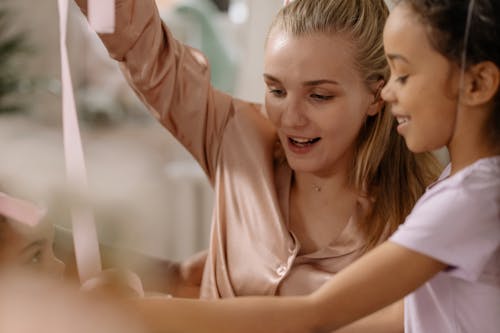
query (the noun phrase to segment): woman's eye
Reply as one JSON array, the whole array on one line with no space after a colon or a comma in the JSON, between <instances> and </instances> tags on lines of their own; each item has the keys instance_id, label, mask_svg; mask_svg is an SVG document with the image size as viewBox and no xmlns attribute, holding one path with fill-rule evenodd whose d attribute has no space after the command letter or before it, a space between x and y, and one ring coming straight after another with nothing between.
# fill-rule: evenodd
<instances>
[{"instance_id":1,"label":"woman's eye","mask_svg":"<svg viewBox=\"0 0 500 333\"><path fill-rule=\"evenodd\" d=\"M310 97L316 100L322 101L326 101L331 99L335 96L329 95L313 94L311 94Z\"/></svg>"},{"instance_id":2,"label":"woman's eye","mask_svg":"<svg viewBox=\"0 0 500 333\"><path fill-rule=\"evenodd\" d=\"M275 96L276 97L284 97L286 94L284 90L280 89L269 89L269 93Z\"/></svg>"}]
</instances>

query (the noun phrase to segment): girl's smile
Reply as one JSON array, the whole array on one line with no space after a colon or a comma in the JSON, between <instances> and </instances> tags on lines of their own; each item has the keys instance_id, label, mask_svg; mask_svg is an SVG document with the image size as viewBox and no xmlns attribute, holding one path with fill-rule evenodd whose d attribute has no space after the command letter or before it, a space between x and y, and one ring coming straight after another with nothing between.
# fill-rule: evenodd
<instances>
[{"instance_id":1,"label":"girl's smile","mask_svg":"<svg viewBox=\"0 0 500 333\"><path fill-rule=\"evenodd\" d=\"M392 105L392 112L398 123L397 130L404 138L409 149L415 152L433 151L447 145L454 139L454 125L457 111L458 87L455 83L458 73L457 68L451 64L449 60L437 52L428 40L426 27L414 16L409 6L403 4L396 7L388 20L384 30L384 45L391 72L390 80L382 90L382 98Z\"/></svg>"}]
</instances>

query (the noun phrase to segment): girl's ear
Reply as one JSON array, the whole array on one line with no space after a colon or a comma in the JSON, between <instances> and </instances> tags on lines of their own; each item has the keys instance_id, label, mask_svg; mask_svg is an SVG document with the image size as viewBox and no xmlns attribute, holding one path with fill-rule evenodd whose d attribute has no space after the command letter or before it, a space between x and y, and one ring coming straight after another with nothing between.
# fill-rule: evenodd
<instances>
[{"instance_id":1,"label":"girl's ear","mask_svg":"<svg viewBox=\"0 0 500 333\"><path fill-rule=\"evenodd\" d=\"M374 101L368 106L367 115L369 116L373 116L379 113L382 109L385 102L384 101L381 97L381 92L384 86L385 82L386 81L380 80L375 85Z\"/></svg>"},{"instance_id":2,"label":"girl's ear","mask_svg":"<svg viewBox=\"0 0 500 333\"><path fill-rule=\"evenodd\" d=\"M500 83L500 70L495 63L489 61L485 61L474 65L469 68L466 75L466 85L462 96L463 102L471 106L477 106L491 102L497 94Z\"/></svg>"}]
</instances>

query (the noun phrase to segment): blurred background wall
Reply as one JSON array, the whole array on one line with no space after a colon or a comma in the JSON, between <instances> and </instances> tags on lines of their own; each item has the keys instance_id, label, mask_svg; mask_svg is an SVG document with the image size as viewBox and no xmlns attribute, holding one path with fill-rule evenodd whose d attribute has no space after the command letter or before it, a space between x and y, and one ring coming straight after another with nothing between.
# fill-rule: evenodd
<instances>
[{"instance_id":1,"label":"blurred background wall","mask_svg":"<svg viewBox=\"0 0 500 333\"><path fill-rule=\"evenodd\" d=\"M70 58L92 198L98 224L100 240L109 245L123 246L148 254L171 259L182 259L205 247L208 241L212 202L212 191L202 171L172 136L152 119L124 81L115 63L108 59L107 53L74 4L70 9L68 40ZM0 187L11 189L23 196L64 206L64 195L61 191L65 178L62 140L60 90L60 64L58 32L57 0L1 0L0 10L7 10L7 15L1 17L0 41L20 33L27 47L11 58L10 68L15 68L19 80L17 93L8 96L22 110L5 110L0 112ZM261 102L264 91L261 77L264 40L269 23L281 5L281 0L157 0L162 17L181 40L205 51L211 60L215 86L241 97ZM55 222L64 227L70 227L65 214L59 214Z\"/></svg>"},{"instance_id":2,"label":"blurred background wall","mask_svg":"<svg viewBox=\"0 0 500 333\"><path fill-rule=\"evenodd\" d=\"M77 100L92 197L101 241L106 244L124 247L163 258L182 259L207 246L210 224L212 201L212 191L202 171L172 136L152 119L124 81L118 69L87 24L74 4L70 9L68 41L75 93ZM21 110L13 108L0 111L0 188L8 188L28 198L64 205L64 196L61 192L65 178L62 142L60 90L60 72L57 0L1 0L0 7L7 15L0 15L0 43L19 33L25 46L12 57L8 65L17 79L17 93L1 97L0 102L11 101ZM241 98L261 103L265 92L262 77L264 43L269 23L282 4L282 0L156 0L162 17L181 40L204 51L211 61L214 85ZM66 228L70 225L64 214L56 215L56 223Z\"/></svg>"}]
</instances>

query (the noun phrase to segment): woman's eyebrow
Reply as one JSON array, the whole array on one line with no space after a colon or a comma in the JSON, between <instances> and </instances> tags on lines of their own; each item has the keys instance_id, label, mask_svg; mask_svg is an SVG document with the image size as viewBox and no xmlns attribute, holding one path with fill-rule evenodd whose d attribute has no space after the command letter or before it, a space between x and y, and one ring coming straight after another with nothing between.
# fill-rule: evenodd
<instances>
[{"instance_id":1,"label":"woman's eyebrow","mask_svg":"<svg viewBox=\"0 0 500 333\"><path fill-rule=\"evenodd\" d=\"M273 76L269 74L264 73L263 76L265 80L266 78L266 80L278 83L280 82L280 80Z\"/></svg>"},{"instance_id":2,"label":"woman's eyebrow","mask_svg":"<svg viewBox=\"0 0 500 333\"><path fill-rule=\"evenodd\" d=\"M315 80L307 81L302 84L305 86L315 86L323 84L330 84L339 85L339 83L338 82L334 80L324 79L318 79L320 80Z\"/></svg>"}]
</instances>

